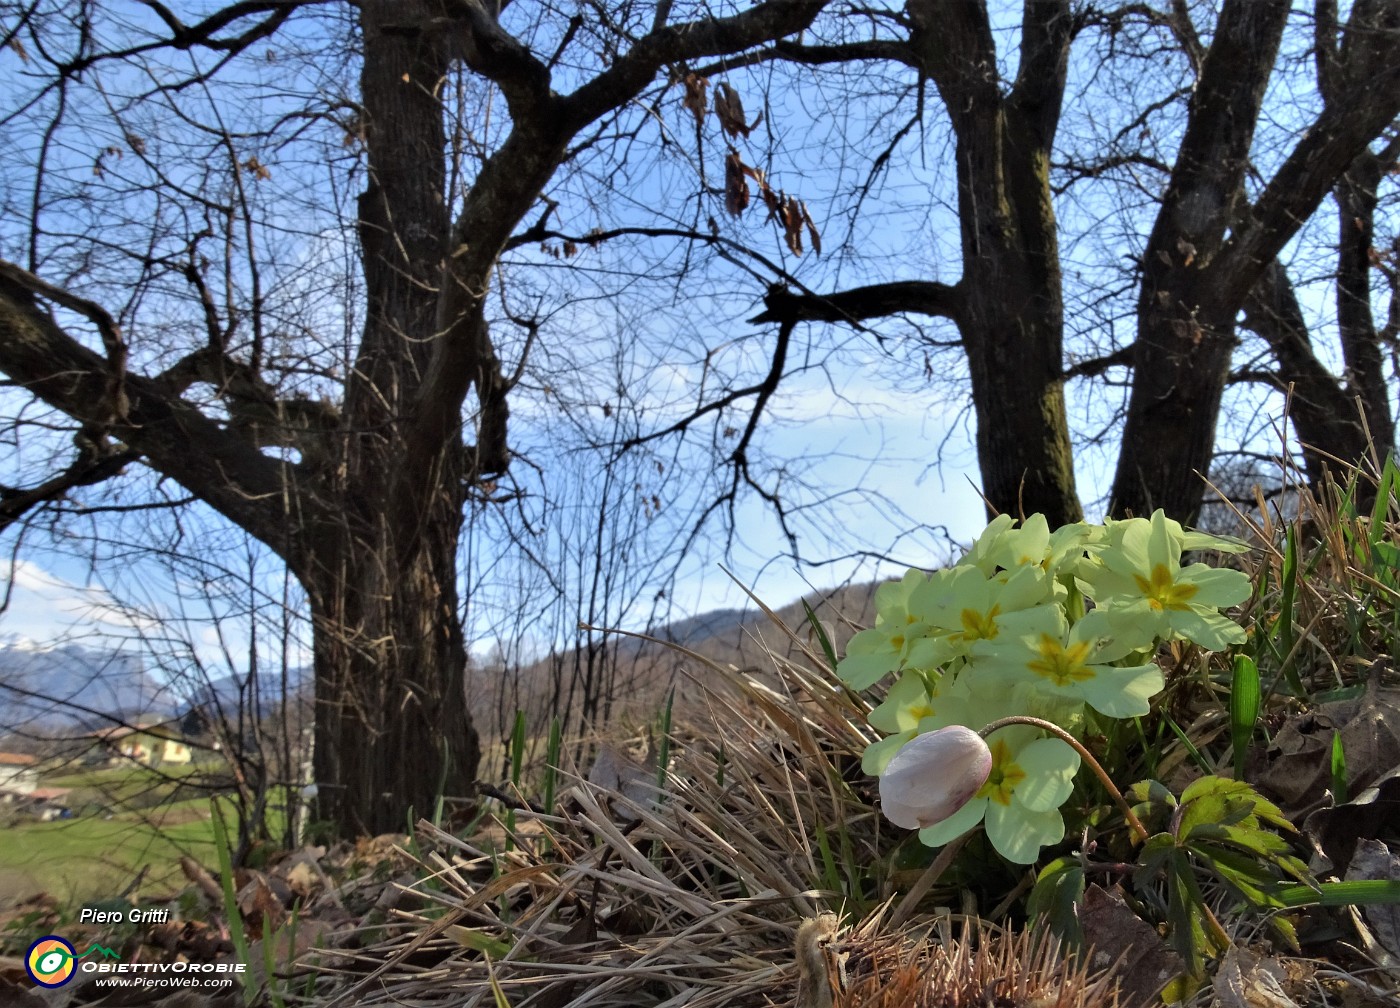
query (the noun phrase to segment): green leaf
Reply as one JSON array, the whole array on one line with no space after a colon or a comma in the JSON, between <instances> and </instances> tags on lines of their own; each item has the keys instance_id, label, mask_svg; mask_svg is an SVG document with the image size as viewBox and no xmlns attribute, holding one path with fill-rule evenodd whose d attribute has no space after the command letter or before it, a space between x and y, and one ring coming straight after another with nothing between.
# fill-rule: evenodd
<instances>
[{"instance_id":1,"label":"green leaf","mask_svg":"<svg viewBox=\"0 0 1400 1008\"><path fill-rule=\"evenodd\" d=\"M1381 472L1369 525L1368 539L1372 550L1378 552L1378 547L1383 545L1395 548L1382 539L1387 533L1388 528L1386 520L1390 505L1392 492L1395 488L1398 473L1394 457L1387 457Z\"/></svg>"},{"instance_id":2,"label":"green leaf","mask_svg":"<svg viewBox=\"0 0 1400 1008\"><path fill-rule=\"evenodd\" d=\"M1290 689L1296 697L1305 697L1306 692L1298 673L1292 656L1295 631L1294 620L1299 552L1296 523L1286 527L1278 621L1275 625L1279 648L1283 663L1280 673L1287 681Z\"/></svg>"},{"instance_id":3,"label":"green leaf","mask_svg":"<svg viewBox=\"0 0 1400 1008\"><path fill-rule=\"evenodd\" d=\"M1170 868L1177 851L1175 838L1169 833L1164 832L1152 836L1143 844L1138 857L1138 870L1133 873L1134 888L1141 892L1145 892L1153 886L1157 877L1167 872Z\"/></svg>"},{"instance_id":4,"label":"green leaf","mask_svg":"<svg viewBox=\"0 0 1400 1008\"><path fill-rule=\"evenodd\" d=\"M1166 713L1162 712L1161 717L1186 750L1196 765L1206 774L1211 774L1213 769L1210 763L1201 753L1197 747L1184 730Z\"/></svg>"},{"instance_id":5,"label":"green leaf","mask_svg":"<svg viewBox=\"0 0 1400 1008\"><path fill-rule=\"evenodd\" d=\"M829 637L813 609L804 598L802 605L808 623L816 636L824 656L832 673L836 671L838 660L832 643Z\"/></svg>"},{"instance_id":6,"label":"green leaf","mask_svg":"<svg viewBox=\"0 0 1400 1008\"><path fill-rule=\"evenodd\" d=\"M1176 796L1160 782L1153 780L1137 782L1128 789L1128 797L1133 804L1133 810L1149 829L1165 829L1167 822L1177 806Z\"/></svg>"},{"instance_id":7,"label":"green leaf","mask_svg":"<svg viewBox=\"0 0 1400 1008\"><path fill-rule=\"evenodd\" d=\"M1260 679L1257 666L1253 660L1243 654L1234 658L1229 707L1234 769L1236 780L1243 780L1245 760L1259 712L1261 701Z\"/></svg>"},{"instance_id":8,"label":"green leaf","mask_svg":"<svg viewBox=\"0 0 1400 1008\"><path fill-rule=\"evenodd\" d=\"M1279 888L1278 880L1269 869L1267 862L1256 860L1246 853L1206 844L1194 845L1189 848L1205 868L1235 891L1236 895L1258 909L1280 907L1276 893Z\"/></svg>"},{"instance_id":9,"label":"green leaf","mask_svg":"<svg viewBox=\"0 0 1400 1008\"><path fill-rule=\"evenodd\" d=\"M1192 976L1200 976L1204 970L1204 960L1209 939L1203 923L1202 909L1204 900L1189 859L1184 853L1174 848L1168 861L1167 884L1168 897L1167 920L1170 930L1167 936L1168 943L1183 957Z\"/></svg>"},{"instance_id":10,"label":"green leaf","mask_svg":"<svg viewBox=\"0 0 1400 1008\"><path fill-rule=\"evenodd\" d=\"M1072 856L1065 856L1050 862L1039 874L1027 902L1027 916L1042 918L1056 936L1071 946L1082 946L1083 938L1077 910L1085 892L1085 871L1081 860Z\"/></svg>"},{"instance_id":11,"label":"green leaf","mask_svg":"<svg viewBox=\"0 0 1400 1008\"><path fill-rule=\"evenodd\" d=\"M480 929L450 924L445 930L445 935L466 948L499 958L509 955L513 947L510 943L487 932Z\"/></svg>"},{"instance_id":12,"label":"green leaf","mask_svg":"<svg viewBox=\"0 0 1400 1008\"><path fill-rule=\"evenodd\" d=\"M1347 765L1341 733L1334 730L1331 751L1330 769L1333 795L1335 804L1342 804L1348 802Z\"/></svg>"},{"instance_id":13,"label":"green leaf","mask_svg":"<svg viewBox=\"0 0 1400 1008\"><path fill-rule=\"evenodd\" d=\"M1314 886L1300 885L1285 887L1275 894L1282 906L1289 908L1312 906L1338 907L1357 905L1371 905L1400 904L1400 881L1380 880L1362 880L1358 881L1326 882Z\"/></svg>"}]
</instances>

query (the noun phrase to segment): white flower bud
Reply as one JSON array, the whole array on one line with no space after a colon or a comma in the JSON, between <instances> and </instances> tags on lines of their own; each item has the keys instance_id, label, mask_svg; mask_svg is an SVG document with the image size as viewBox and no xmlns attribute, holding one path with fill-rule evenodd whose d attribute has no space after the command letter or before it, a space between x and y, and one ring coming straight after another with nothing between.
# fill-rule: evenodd
<instances>
[{"instance_id":1,"label":"white flower bud","mask_svg":"<svg viewBox=\"0 0 1400 1008\"><path fill-rule=\"evenodd\" d=\"M880 776L879 786L883 813L893 824L910 829L925 828L947 819L969 802L988 779L994 764L990 748L978 733L964 726L953 725L915 737L899 749Z\"/></svg>"}]
</instances>

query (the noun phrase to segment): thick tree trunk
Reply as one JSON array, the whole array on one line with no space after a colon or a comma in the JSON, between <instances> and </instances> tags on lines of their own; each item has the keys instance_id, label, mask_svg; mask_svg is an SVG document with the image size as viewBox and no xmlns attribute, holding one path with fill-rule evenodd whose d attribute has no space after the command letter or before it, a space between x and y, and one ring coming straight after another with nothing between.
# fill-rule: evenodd
<instances>
[{"instance_id":1,"label":"thick tree trunk","mask_svg":"<svg viewBox=\"0 0 1400 1008\"><path fill-rule=\"evenodd\" d=\"M1083 518L1075 487L1061 366L1061 306L1055 293L1028 274L1028 265L1019 253L1007 261L995 252L985 253L968 267L973 279L966 284L967 318L961 330L968 358L977 426L977 447L984 494L994 510L1015 515L1045 514L1052 527Z\"/></svg>"},{"instance_id":2,"label":"thick tree trunk","mask_svg":"<svg viewBox=\"0 0 1400 1008\"><path fill-rule=\"evenodd\" d=\"M1191 524L1198 517L1215 441L1217 418L1235 342L1234 320L1253 281L1242 287L1238 304L1227 301L1219 260L1228 228L1235 219L1255 126L1289 8L1288 0L1225 0L1188 112L1187 127L1169 185L1143 257L1133 384L1110 505L1112 515L1145 515L1159 507L1178 520Z\"/></svg>"},{"instance_id":3,"label":"thick tree trunk","mask_svg":"<svg viewBox=\"0 0 1400 1008\"><path fill-rule=\"evenodd\" d=\"M317 694L315 776L319 786L318 815L343 833L374 834L404 831L407 812L429 816L439 795L469 796L480 756L478 739L469 716L465 696L465 653L459 613L455 566L458 522L447 516L428 539L405 550L389 538L367 543L360 535L343 534L310 583L314 629L314 657ZM456 503L443 499L444 511Z\"/></svg>"},{"instance_id":4,"label":"thick tree trunk","mask_svg":"<svg viewBox=\"0 0 1400 1008\"><path fill-rule=\"evenodd\" d=\"M437 313L449 216L444 195L446 142L439 90L450 61L428 2L369 0L361 5L365 51L362 72L362 125L368 158L368 181L360 202L359 228L367 301L363 339L346 388L341 455L323 490L329 502L301 575L312 601L317 703L316 777L319 788L318 814L343 832L377 833L404 829L407 808L426 816L439 794L468 795L480 752L464 699L465 655L456 577L457 548L462 521L464 452L459 421L433 441L410 437L419 391L439 333Z\"/></svg>"},{"instance_id":5,"label":"thick tree trunk","mask_svg":"<svg viewBox=\"0 0 1400 1008\"><path fill-rule=\"evenodd\" d=\"M1144 514L1159 506L1185 524L1194 521L1202 504L1203 475L1211 464L1218 413L1235 342L1235 322L1261 277L1341 176L1400 112L1400 70L1388 42L1400 22L1400 5L1393 1L1355 7L1337 56L1322 85L1326 94L1344 82L1346 101L1330 100L1253 203L1244 207L1244 180L1255 126L1290 6L1285 0L1225 0L1188 112L1187 127L1169 185L1143 257L1133 385L1109 510L1115 515ZM1320 32L1319 51L1335 45L1333 17L1330 30ZM1362 352L1357 359L1361 372L1373 370Z\"/></svg>"},{"instance_id":6,"label":"thick tree trunk","mask_svg":"<svg viewBox=\"0 0 1400 1008\"><path fill-rule=\"evenodd\" d=\"M1304 313L1282 264L1275 261L1258 282L1245 306L1245 325L1267 341L1278 365L1276 376L1271 376L1278 391L1286 393L1291 385L1290 417L1299 439L1309 484L1315 488L1323 486L1329 468L1345 482L1345 476L1336 472L1333 459L1360 460L1367 453L1367 440L1356 402L1339 381L1318 360L1311 345Z\"/></svg>"},{"instance_id":7,"label":"thick tree trunk","mask_svg":"<svg viewBox=\"0 0 1400 1008\"><path fill-rule=\"evenodd\" d=\"M1365 417L1370 443L1361 445L1361 450L1338 456L1348 462L1361 462L1373 458L1381 463L1394 452L1394 420L1389 399L1381 342L1374 321L1371 293L1375 230L1374 216L1378 201L1379 183L1400 151L1400 141L1392 140L1381 156L1366 151L1340 181L1334 191L1339 211L1337 315L1349 396L1360 402L1351 408Z\"/></svg>"},{"instance_id":8,"label":"thick tree trunk","mask_svg":"<svg viewBox=\"0 0 1400 1008\"><path fill-rule=\"evenodd\" d=\"M1062 100L1070 21L1067 5L1059 0L1037 0L1025 6L1020 72L1009 97L1002 94L995 74L996 52L986 10L974 5L910 4L916 28L911 41L922 68L937 84L955 131L963 275L957 287L962 302L956 318L969 361L983 491L992 510L1016 515L1042 512L1054 526L1083 518L1076 490L1063 389L1063 311L1056 227L1049 185L1049 157Z\"/></svg>"}]
</instances>

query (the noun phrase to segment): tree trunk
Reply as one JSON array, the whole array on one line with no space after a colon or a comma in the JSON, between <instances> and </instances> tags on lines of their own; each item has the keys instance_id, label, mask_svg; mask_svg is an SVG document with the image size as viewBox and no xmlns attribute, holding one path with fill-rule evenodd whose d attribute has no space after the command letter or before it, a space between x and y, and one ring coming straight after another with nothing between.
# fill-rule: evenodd
<instances>
[{"instance_id":1,"label":"tree trunk","mask_svg":"<svg viewBox=\"0 0 1400 1008\"><path fill-rule=\"evenodd\" d=\"M459 613L455 565L458 523L445 516L426 541L403 548L388 536L370 544L347 527L309 582L312 606L317 705L315 775L318 785L318 817L331 823L342 833L376 834L406 829L405 809L421 816L431 815L439 795L470 795L480 755L478 738L468 714L465 695L465 653ZM452 506L444 497L443 511Z\"/></svg>"},{"instance_id":2,"label":"tree trunk","mask_svg":"<svg viewBox=\"0 0 1400 1008\"><path fill-rule=\"evenodd\" d=\"M325 493L334 503L314 534L312 552L300 573L312 603L317 705L316 772L319 816L343 831L378 833L405 829L404 809L428 816L439 794L470 795L480 750L464 699L465 652L456 578L457 549L462 521L464 458L459 421L431 442L409 436L424 373L440 335L437 318L444 253L450 222L444 195L446 142L439 88L449 69L449 57L427 3L369 0L360 6L365 48L361 86L363 127L369 178L360 202L359 230L368 309L359 354L347 383L339 465L327 475Z\"/></svg>"},{"instance_id":3,"label":"tree trunk","mask_svg":"<svg viewBox=\"0 0 1400 1008\"><path fill-rule=\"evenodd\" d=\"M1374 215L1378 202L1379 183L1400 153L1400 140L1392 140L1381 155L1366 151L1339 182L1334 191L1339 211L1337 311L1340 337L1346 371L1346 390L1360 403L1351 405L1353 413L1359 412L1365 419L1371 444L1363 444L1360 452L1338 456L1348 462L1361 463L1373 458L1382 463L1394 450L1394 420L1390 405L1381 342L1374 321L1371 292L1374 246Z\"/></svg>"},{"instance_id":4,"label":"tree trunk","mask_svg":"<svg viewBox=\"0 0 1400 1008\"><path fill-rule=\"evenodd\" d=\"M1388 43L1400 20L1400 3L1356 5L1331 76L1346 83L1346 101L1329 101L1251 205L1245 206L1243 181L1263 97L1273 67L1290 5L1284 0L1225 0L1188 111L1186 133L1143 258L1132 391L1110 503L1112 515L1145 514L1158 507L1188 525L1199 515L1205 474L1212 460L1218 412L1235 342L1235 322L1256 284L1336 182L1400 112L1400 68ZM1358 358L1363 372L1372 364Z\"/></svg>"},{"instance_id":5,"label":"tree trunk","mask_svg":"<svg viewBox=\"0 0 1400 1008\"><path fill-rule=\"evenodd\" d=\"M1315 356L1302 309L1282 264L1275 261L1256 285L1245 305L1245 325L1265 339L1278 363L1277 376L1272 376L1275 388L1283 394L1291 384L1290 417L1300 442L1309 484L1316 489L1323 486L1328 468L1336 468L1332 459L1361 459L1366 453L1367 443L1357 406L1344 387ZM1333 472L1344 481L1346 477Z\"/></svg>"},{"instance_id":6,"label":"tree trunk","mask_svg":"<svg viewBox=\"0 0 1400 1008\"><path fill-rule=\"evenodd\" d=\"M983 492L992 510L1017 515L1043 513L1052 526L1080 520L1083 516L1076 490L1064 397L1063 356L1063 310L1055 218L1049 185L1049 156L1062 101L1070 22L1068 6L1058 0L1037 0L1026 5L1020 73L1009 97L1002 96L995 73L996 51L985 9L977 5L910 4L915 26L912 42L923 70L936 82L955 131L963 275L957 287L962 301L956 318L969 361Z\"/></svg>"},{"instance_id":7,"label":"tree trunk","mask_svg":"<svg viewBox=\"0 0 1400 1008\"><path fill-rule=\"evenodd\" d=\"M1110 504L1112 515L1145 515L1159 507L1181 522L1193 523L1198 515L1214 446L1219 408L1236 339L1233 323L1252 282L1244 287L1238 304L1222 298L1220 258L1227 230L1236 217L1255 126L1289 8L1288 0L1226 0L1188 109L1187 126L1169 184L1143 256L1133 386Z\"/></svg>"}]
</instances>

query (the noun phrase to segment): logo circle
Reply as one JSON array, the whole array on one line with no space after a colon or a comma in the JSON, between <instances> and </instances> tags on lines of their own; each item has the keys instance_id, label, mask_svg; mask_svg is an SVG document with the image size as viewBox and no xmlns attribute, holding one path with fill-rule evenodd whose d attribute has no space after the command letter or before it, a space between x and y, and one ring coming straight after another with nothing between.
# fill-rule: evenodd
<instances>
[{"instance_id":1,"label":"logo circle","mask_svg":"<svg viewBox=\"0 0 1400 1008\"><path fill-rule=\"evenodd\" d=\"M48 988L60 987L70 981L75 971L76 954L71 944L60 936L50 935L39 939L31 945L25 959L25 968L28 975L35 984Z\"/></svg>"}]
</instances>

